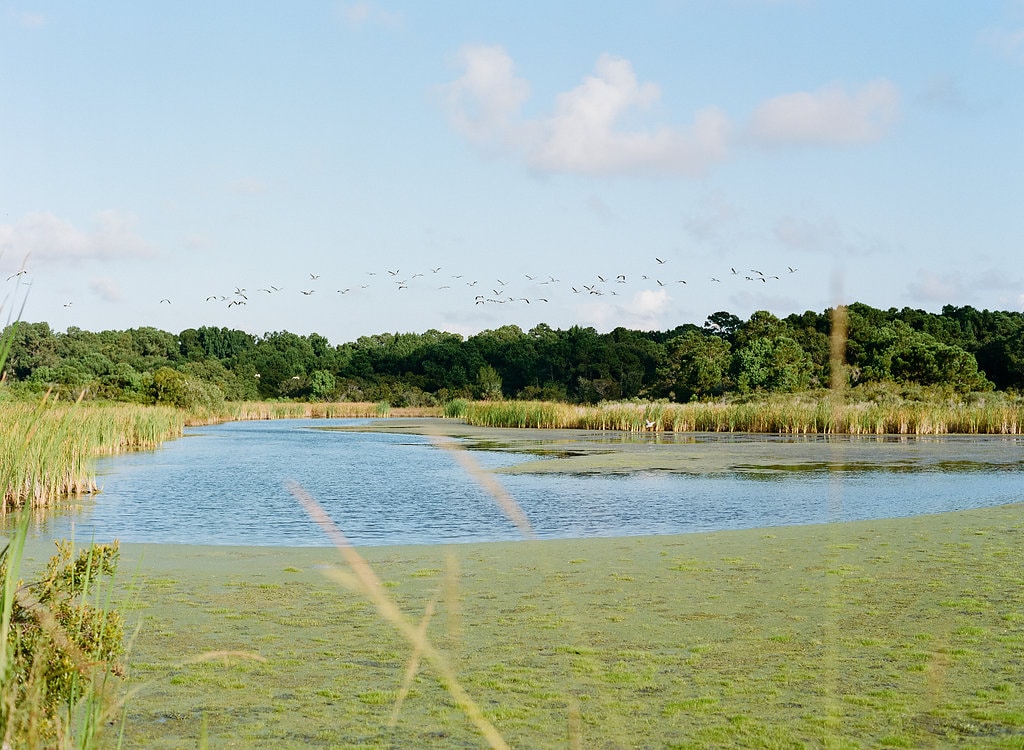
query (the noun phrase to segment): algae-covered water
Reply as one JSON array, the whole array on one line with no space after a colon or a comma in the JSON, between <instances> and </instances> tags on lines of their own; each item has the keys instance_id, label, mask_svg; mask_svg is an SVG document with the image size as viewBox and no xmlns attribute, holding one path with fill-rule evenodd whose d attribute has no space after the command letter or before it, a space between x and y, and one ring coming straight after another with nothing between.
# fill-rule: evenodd
<instances>
[{"instance_id":1,"label":"algae-covered water","mask_svg":"<svg viewBox=\"0 0 1024 750\"><path fill-rule=\"evenodd\" d=\"M411 622L419 624L434 601L426 634L451 663L462 685L513 748L926 747L1020 748L1024 734L1024 506L1008 506L909 518L699 534L362 549L367 559ZM127 661L129 677L117 690L129 692L124 747L196 748L204 735L209 747L340 748L478 748L487 746L426 664L420 665L395 723L390 718L414 649L365 600L324 576L325 566L343 566L339 555L330 549L129 544L124 550L116 601L136 632ZM47 550L37 539L29 551L38 565ZM105 739L116 746L114 726Z\"/></svg>"}]
</instances>

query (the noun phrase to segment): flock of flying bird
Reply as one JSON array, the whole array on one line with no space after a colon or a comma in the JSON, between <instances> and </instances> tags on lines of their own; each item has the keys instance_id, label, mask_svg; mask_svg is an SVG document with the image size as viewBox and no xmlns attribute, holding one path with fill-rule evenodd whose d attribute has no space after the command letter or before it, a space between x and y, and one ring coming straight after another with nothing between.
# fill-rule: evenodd
<instances>
[{"instance_id":1,"label":"flock of flying bird","mask_svg":"<svg viewBox=\"0 0 1024 750\"><path fill-rule=\"evenodd\" d=\"M525 279L517 284L499 278L491 282L468 278L463 274L442 274L442 267L431 267L428 272L403 274L399 268L367 272L366 278L356 285L336 289L335 294L343 295L358 294L384 281L398 292L414 288L433 288L437 290L455 290L461 288L467 291L466 302L481 305L548 303L559 290L575 295L596 296L614 296L630 288L631 279L644 283L646 288L659 288L688 284L687 280L673 277L668 260L656 257L650 272L631 276L622 273L614 275L597 275L584 281L569 283L552 276L524 274ZM227 308L242 308L255 298L286 293L285 287L269 285L251 292L243 287L235 287L234 292L211 294L204 299L208 303L226 304ZM721 278L710 276L709 283L723 283L722 278L767 284L783 277L757 269L740 271L733 267ZM295 291L306 297L322 293L316 282L320 281L320 274L309 273L304 285ZM7 281L25 276L28 271L24 268L7 277ZM171 297L162 297L157 304L172 304ZM797 273L798 269L787 265L785 275ZM520 284L528 285L528 291L519 290ZM67 301L63 307L70 308L73 302Z\"/></svg>"},{"instance_id":2,"label":"flock of flying bird","mask_svg":"<svg viewBox=\"0 0 1024 750\"><path fill-rule=\"evenodd\" d=\"M410 289L467 290L466 302L476 305L484 305L548 303L559 290L575 295L600 296L614 296L629 288L630 278L626 274L606 275L597 274L593 278L573 283L563 282L554 276L523 274L524 279L516 284L509 279L496 278L493 282L467 278L464 274L442 274L443 267L431 267L428 271L405 274L399 268L367 272L366 277L357 284L336 289L333 294L343 295L358 294L385 282L397 292ZM236 287L233 292L212 294L205 298L205 302L225 304L230 308L246 306L255 297L288 293L284 287L269 285L252 291L242 287ZM673 278L668 272L668 260L656 257L654 271L633 276L651 289L688 284L687 280ZM756 269L743 272L731 267L722 277L766 284L782 279L781 275ZM306 297L322 293L319 274L309 273L303 286L293 291ZM723 283L722 278L711 276L708 283ZM794 274L799 270L789 265L785 274ZM170 298L162 298L159 303L171 304ZM523 283L529 287L525 292L520 288Z\"/></svg>"}]
</instances>

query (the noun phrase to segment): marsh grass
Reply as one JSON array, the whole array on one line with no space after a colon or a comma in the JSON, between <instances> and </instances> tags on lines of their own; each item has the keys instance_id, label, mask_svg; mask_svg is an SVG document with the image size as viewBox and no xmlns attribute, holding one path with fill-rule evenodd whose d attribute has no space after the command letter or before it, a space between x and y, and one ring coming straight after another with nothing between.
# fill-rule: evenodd
<instances>
[{"instance_id":1,"label":"marsh grass","mask_svg":"<svg viewBox=\"0 0 1024 750\"><path fill-rule=\"evenodd\" d=\"M424 408L395 409L372 403L228 402L217 412L190 412L168 406L88 402L56 402L47 397L35 402L9 402L0 407L0 475L5 479L0 514L24 505L42 508L68 497L97 491L92 461L97 457L136 450L153 450L164 442L181 436L186 426L228 421L303 418L378 418L390 416L437 416L441 410Z\"/></svg>"},{"instance_id":2,"label":"marsh grass","mask_svg":"<svg viewBox=\"0 0 1024 750\"><path fill-rule=\"evenodd\" d=\"M188 424L196 424L229 421L286 419L353 418L382 418L390 416L407 417L418 417L441 416L441 407L393 407L387 402L259 402L227 402L215 412L201 412L189 414Z\"/></svg>"},{"instance_id":3,"label":"marsh grass","mask_svg":"<svg viewBox=\"0 0 1024 750\"><path fill-rule=\"evenodd\" d=\"M123 404L57 403L44 399L35 404L21 403L5 404L0 413L0 476L5 478L1 512L24 505L45 506L61 498L96 491L91 462L95 457L133 450L157 448L163 441L181 436L187 414L171 407L140 406Z\"/></svg>"},{"instance_id":4,"label":"marsh grass","mask_svg":"<svg viewBox=\"0 0 1024 750\"><path fill-rule=\"evenodd\" d=\"M473 401L460 408L466 423L474 426L555 429L696 432L746 432L788 434L911 435L978 434L1015 435L1024 433L1024 403L1006 397L983 399L972 403L943 401L848 402L824 393L789 397L773 396L746 403L698 402L684 404L640 402L612 402L589 406L537 401Z\"/></svg>"}]
</instances>

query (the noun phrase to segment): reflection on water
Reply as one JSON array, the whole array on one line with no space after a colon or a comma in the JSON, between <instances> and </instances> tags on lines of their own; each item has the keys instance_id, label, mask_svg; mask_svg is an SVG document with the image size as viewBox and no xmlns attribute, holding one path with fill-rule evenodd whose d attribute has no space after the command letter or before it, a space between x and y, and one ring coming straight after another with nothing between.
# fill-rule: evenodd
<instances>
[{"instance_id":1,"label":"reflection on water","mask_svg":"<svg viewBox=\"0 0 1024 750\"><path fill-rule=\"evenodd\" d=\"M77 502L71 511L37 524L36 533L81 540L202 544L320 546L327 543L321 531L304 514L284 485L294 479L324 506L354 544L367 545L494 541L520 538L516 530L488 496L447 453L418 435L312 429L331 425L358 424L359 420L287 420L235 423L191 429L186 436L157 450L102 459L99 463L101 494ZM695 532L913 515L1024 501L1021 464L1011 461L1003 471L962 471L939 462L929 471L900 472L864 470L842 472L842 504L834 504L835 465L801 466L798 472L778 464L766 472L692 475L650 471L625 475L500 475L500 481L522 506L539 538L561 538ZM473 455L484 468L498 468L534 459L521 453L475 450ZM693 436L679 436L679 443L693 442ZM743 438L721 436L724 442Z\"/></svg>"}]
</instances>

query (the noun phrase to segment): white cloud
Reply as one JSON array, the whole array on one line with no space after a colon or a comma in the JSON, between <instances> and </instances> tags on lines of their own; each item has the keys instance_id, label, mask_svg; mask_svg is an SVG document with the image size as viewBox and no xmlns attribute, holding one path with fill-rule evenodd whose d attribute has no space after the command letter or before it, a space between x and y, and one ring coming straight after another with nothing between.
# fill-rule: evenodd
<instances>
[{"instance_id":1,"label":"white cloud","mask_svg":"<svg viewBox=\"0 0 1024 750\"><path fill-rule=\"evenodd\" d=\"M630 174L698 176L728 157L740 140L729 117L719 107L707 106L696 111L690 124L634 124L648 119L662 98L658 84L639 81L628 59L601 54L592 73L573 89L558 94L551 112L530 118L524 117L522 108L530 96L530 83L517 75L513 60L502 46L471 45L463 47L456 56L462 75L439 89L451 123L474 144L519 155L535 171L591 175ZM900 115L900 93L893 83L880 78L852 92L836 84L814 92L795 92L771 98L756 107L743 135L747 144L762 145L788 144L843 145L873 142L885 135Z\"/></svg>"},{"instance_id":2,"label":"white cloud","mask_svg":"<svg viewBox=\"0 0 1024 750\"><path fill-rule=\"evenodd\" d=\"M581 174L617 174L642 173L697 174L727 155L729 124L724 114L712 107L698 112L689 130L666 126L645 130L619 128L626 116L649 109L660 99L660 89L653 83L639 83L628 60L603 54L596 63L595 72L574 89L558 95L553 113L525 120L520 111L530 95L530 83L516 75L512 59L502 47L477 45L461 48L457 59L464 69L461 77L441 88L449 116L455 127L476 144L496 146L520 153L531 167L542 172L563 172Z\"/></svg>"},{"instance_id":3,"label":"white cloud","mask_svg":"<svg viewBox=\"0 0 1024 750\"><path fill-rule=\"evenodd\" d=\"M955 274L937 274L930 271L922 270L917 273L917 280L908 285L908 291L912 298L926 302L940 302L946 304L960 297L961 285L959 277Z\"/></svg>"},{"instance_id":4,"label":"white cloud","mask_svg":"<svg viewBox=\"0 0 1024 750\"><path fill-rule=\"evenodd\" d=\"M628 60L602 54L595 67L595 75L589 76L576 88L558 96L554 113L541 122L541 138L531 144L528 157L532 165L540 170L588 174L643 172L699 175L711 164L724 158L728 154L729 124L723 112L715 108L706 108L696 114L693 126L688 130L664 126L649 130L621 130L616 126L630 113L648 109L660 99L660 88L652 83L639 83Z\"/></svg>"},{"instance_id":5,"label":"white cloud","mask_svg":"<svg viewBox=\"0 0 1024 750\"><path fill-rule=\"evenodd\" d=\"M608 204L599 195L593 194L586 199L586 207L598 216L604 219L614 218L614 213Z\"/></svg>"},{"instance_id":6,"label":"white cloud","mask_svg":"<svg viewBox=\"0 0 1024 750\"><path fill-rule=\"evenodd\" d=\"M932 78L927 84L919 97L921 102L932 107L953 111L967 110L967 106L962 92L954 79L947 75L940 75Z\"/></svg>"},{"instance_id":7,"label":"white cloud","mask_svg":"<svg viewBox=\"0 0 1024 750\"><path fill-rule=\"evenodd\" d=\"M47 25L49 21L48 17L41 13L30 11L11 11L11 15L20 26L31 29L40 28Z\"/></svg>"},{"instance_id":8,"label":"white cloud","mask_svg":"<svg viewBox=\"0 0 1024 750\"><path fill-rule=\"evenodd\" d=\"M850 92L837 85L828 86L815 92L798 92L785 94L769 99L756 108L747 127L747 134L753 142L767 145L784 144L846 145L875 141L881 138L898 119L900 112L900 93L895 85L883 78L866 84L856 91Z\"/></svg>"},{"instance_id":9,"label":"white cloud","mask_svg":"<svg viewBox=\"0 0 1024 750\"><path fill-rule=\"evenodd\" d=\"M779 220L776 224L773 231L777 240L787 247L797 250L814 253L834 253L846 243L837 221L833 218L828 218L816 223L805 219L788 216Z\"/></svg>"},{"instance_id":10,"label":"white cloud","mask_svg":"<svg viewBox=\"0 0 1024 750\"><path fill-rule=\"evenodd\" d=\"M776 239L785 246L791 249L810 253L837 256L863 256L887 250L884 242L862 236L857 233L852 237L845 231L834 217L826 217L816 221L787 215L775 223L773 230Z\"/></svg>"},{"instance_id":11,"label":"white cloud","mask_svg":"<svg viewBox=\"0 0 1024 750\"><path fill-rule=\"evenodd\" d=\"M0 225L0 248L21 257L29 256L35 261L80 262L90 260L104 260L116 258L146 256L152 253L151 248L134 231L132 218L116 211L103 211L95 215L92 227L86 230L81 229L49 212L29 213L14 225Z\"/></svg>"},{"instance_id":12,"label":"white cloud","mask_svg":"<svg viewBox=\"0 0 1024 750\"><path fill-rule=\"evenodd\" d=\"M379 8L375 4L367 2L357 2L353 3L340 3L338 7L342 19L350 26L359 27L373 23L391 27L401 26L404 21L404 16L401 12L389 11Z\"/></svg>"},{"instance_id":13,"label":"white cloud","mask_svg":"<svg viewBox=\"0 0 1024 750\"><path fill-rule=\"evenodd\" d=\"M955 271L940 274L926 269L922 269L917 272L916 280L908 285L907 292L915 299L925 303L940 303L947 304L957 302L979 305L985 307L1012 302L1014 294L1021 286L1021 278L1004 270L988 269L970 273Z\"/></svg>"},{"instance_id":14,"label":"white cloud","mask_svg":"<svg viewBox=\"0 0 1024 750\"><path fill-rule=\"evenodd\" d=\"M666 290L660 288L637 291L626 304L616 304L603 301L582 305L577 316L588 325L592 325L599 330L608 328L612 325L644 330L662 329L665 325L664 317L669 309L670 298Z\"/></svg>"},{"instance_id":15,"label":"white cloud","mask_svg":"<svg viewBox=\"0 0 1024 750\"><path fill-rule=\"evenodd\" d=\"M519 118L519 111L530 95L529 82L515 76L513 61L501 47L472 45L463 47L458 54L458 61L465 70L458 79L441 88L449 116L456 128L475 143L508 146L515 146L525 125Z\"/></svg>"},{"instance_id":16,"label":"white cloud","mask_svg":"<svg viewBox=\"0 0 1024 750\"><path fill-rule=\"evenodd\" d=\"M89 285L89 289L97 296L103 300L109 302L119 302L122 298L122 294L120 289L116 282L109 278L105 277L90 280Z\"/></svg>"}]
</instances>

